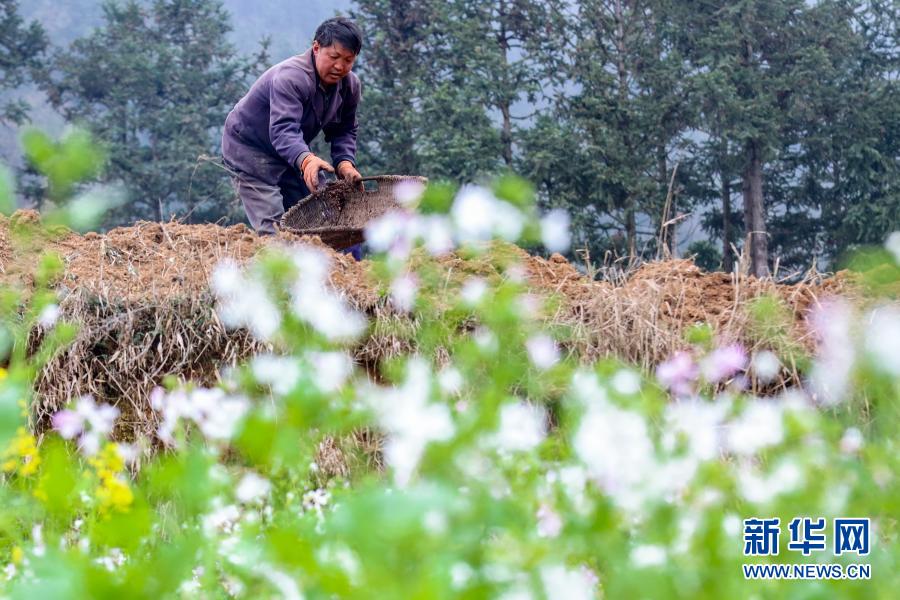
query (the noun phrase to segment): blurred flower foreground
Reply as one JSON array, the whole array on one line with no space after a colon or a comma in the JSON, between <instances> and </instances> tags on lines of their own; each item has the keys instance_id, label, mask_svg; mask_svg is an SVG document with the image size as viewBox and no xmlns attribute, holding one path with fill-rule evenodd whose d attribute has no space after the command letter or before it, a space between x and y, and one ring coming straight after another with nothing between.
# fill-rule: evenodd
<instances>
[{"instance_id":1,"label":"blurred flower foreground","mask_svg":"<svg viewBox=\"0 0 900 600\"><path fill-rule=\"evenodd\" d=\"M224 326L247 329L266 351L224 372L217 388L172 380L152 394L157 427L152 436L122 444L114 433L132 414L84 395L51 416L52 429L36 439L30 426L34 379L42 366L73 339L78 326L61 316L53 284L60 258L47 255L34 267L34 292L4 291L1 342L7 368L0 372L0 434L3 443L0 530L1 591L5 597L490 598L561 598L892 597L900 582L897 518L900 513L897 435L900 410L900 310L888 300L823 303L811 321L821 354L788 366L776 343L768 350L720 343L698 326L683 350L650 372L609 359L588 365L566 352L570 330L548 327L515 259L508 261L498 282L474 276L449 287L434 263L450 251L477 258L496 240L567 250L569 216L556 210L540 217L528 186L510 177L489 188L401 187L397 200L409 209L390 213L369 225L372 270L395 313L416 321L414 353L399 353L372 374L354 361L348 349L375 324L329 285L330 255L312 244L274 245L245 266L223 260L209 279ZM790 553L786 525L796 518L871 518L871 551L866 557L829 552ZM745 581L743 563L870 564L870 580ZM785 528L770 557L745 556L745 519L779 519ZM896 235L862 265L883 284L897 281L900 262ZM91 222L102 190L61 207L56 222L75 228ZM804 386L769 386L785 368L799 370Z\"/></svg>"}]
</instances>

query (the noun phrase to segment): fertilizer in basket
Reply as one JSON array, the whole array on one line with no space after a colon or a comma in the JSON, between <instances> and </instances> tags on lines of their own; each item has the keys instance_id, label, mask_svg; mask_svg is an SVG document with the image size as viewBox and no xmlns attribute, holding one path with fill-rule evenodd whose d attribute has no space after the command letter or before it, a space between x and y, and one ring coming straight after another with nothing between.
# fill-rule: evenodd
<instances>
[{"instance_id":1,"label":"fertilizer in basket","mask_svg":"<svg viewBox=\"0 0 900 600\"><path fill-rule=\"evenodd\" d=\"M363 178L364 189L343 181L335 182L302 200L283 215L281 223L282 228L303 235L317 235L326 244L337 250L343 250L363 241L364 237L363 231L368 222L381 216L391 210L404 208L395 198L394 187L402 182L414 181L423 184L427 182L426 178L388 175Z\"/></svg>"}]
</instances>

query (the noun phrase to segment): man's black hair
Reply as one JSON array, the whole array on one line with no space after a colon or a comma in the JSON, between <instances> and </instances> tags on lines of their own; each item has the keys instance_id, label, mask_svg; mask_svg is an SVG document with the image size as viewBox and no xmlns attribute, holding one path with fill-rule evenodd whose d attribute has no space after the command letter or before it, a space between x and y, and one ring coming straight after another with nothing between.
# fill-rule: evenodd
<instances>
[{"instance_id":1,"label":"man's black hair","mask_svg":"<svg viewBox=\"0 0 900 600\"><path fill-rule=\"evenodd\" d=\"M362 46L362 33L359 27L351 20L345 17L335 17L325 21L317 28L314 39L319 42L320 46L325 47L331 46L336 42L348 49L356 55L360 53Z\"/></svg>"}]
</instances>

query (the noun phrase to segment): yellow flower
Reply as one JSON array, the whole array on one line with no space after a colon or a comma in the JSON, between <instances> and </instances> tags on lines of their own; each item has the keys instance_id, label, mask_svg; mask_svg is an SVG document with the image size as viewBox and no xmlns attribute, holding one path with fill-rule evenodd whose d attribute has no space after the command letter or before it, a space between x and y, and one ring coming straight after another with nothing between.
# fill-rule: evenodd
<instances>
[{"instance_id":1,"label":"yellow flower","mask_svg":"<svg viewBox=\"0 0 900 600\"><path fill-rule=\"evenodd\" d=\"M17 546L13 548L11 557L14 564L19 564L23 561L24 557L24 551L19 547Z\"/></svg>"},{"instance_id":2,"label":"yellow flower","mask_svg":"<svg viewBox=\"0 0 900 600\"><path fill-rule=\"evenodd\" d=\"M95 489L95 495L100 503L100 512L105 515L112 511L121 512L127 512L134 500L133 492L121 474L124 469L124 461L120 455L116 444L108 443L102 451L88 461L95 472L101 484Z\"/></svg>"},{"instance_id":3,"label":"yellow flower","mask_svg":"<svg viewBox=\"0 0 900 600\"><path fill-rule=\"evenodd\" d=\"M112 512L128 512L134 499L133 492L126 482L119 477L109 477L101 479L101 485L96 489L95 494L100 503L100 513L105 514Z\"/></svg>"},{"instance_id":4,"label":"yellow flower","mask_svg":"<svg viewBox=\"0 0 900 600\"><path fill-rule=\"evenodd\" d=\"M7 378L8 374L7 370L4 368L0 367L0 381L1 381Z\"/></svg>"},{"instance_id":5,"label":"yellow flower","mask_svg":"<svg viewBox=\"0 0 900 600\"><path fill-rule=\"evenodd\" d=\"M19 427L16 435L10 442L2 454L2 469L6 472L17 473L22 476L28 476L34 474L37 470L41 461L37 446L36 439L25 428Z\"/></svg>"}]
</instances>

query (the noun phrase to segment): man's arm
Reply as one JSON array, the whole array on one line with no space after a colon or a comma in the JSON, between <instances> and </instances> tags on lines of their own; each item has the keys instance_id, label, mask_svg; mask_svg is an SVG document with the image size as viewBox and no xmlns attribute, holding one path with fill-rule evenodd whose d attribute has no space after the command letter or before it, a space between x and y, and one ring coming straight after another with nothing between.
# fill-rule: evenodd
<instances>
[{"instance_id":1,"label":"man's arm","mask_svg":"<svg viewBox=\"0 0 900 600\"><path fill-rule=\"evenodd\" d=\"M298 84L286 76L279 74L273 78L270 90L270 122L269 129L270 139L275 149L281 157L293 167L299 169L298 161L310 151L303 137L301 126L304 100L308 99L309 94L304 92Z\"/></svg>"}]
</instances>

